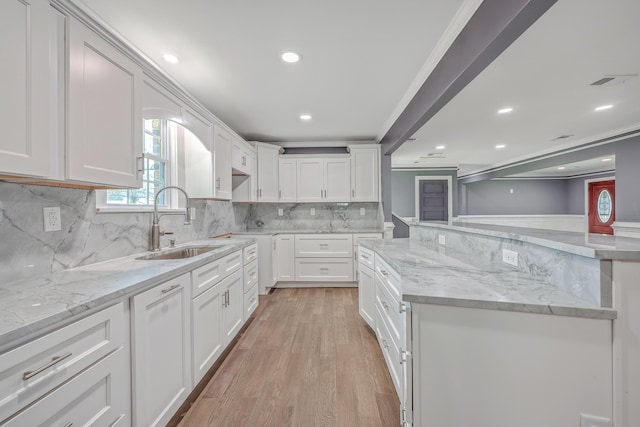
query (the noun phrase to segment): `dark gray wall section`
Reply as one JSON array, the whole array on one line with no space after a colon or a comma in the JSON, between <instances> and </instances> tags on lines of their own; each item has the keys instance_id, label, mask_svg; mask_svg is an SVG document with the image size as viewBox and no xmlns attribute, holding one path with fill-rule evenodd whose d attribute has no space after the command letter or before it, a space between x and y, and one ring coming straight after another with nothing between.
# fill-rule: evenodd
<instances>
[{"instance_id":1,"label":"dark gray wall section","mask_svg":"<svg viewBox=\"0 0 640 427\"><path fill-rule=\"evenodd\" d=\"M457 174L456 170L431 170L411 171L393 170L391 173L391 187L392 209L395 214L404 217L415 217L415 176L452 176L452 216L458 216L458 197Z\"/></svg>"},{"instance_id":2,"label":"dark gray wall section","mask_svg":"<svg viewBox=\"0 0 640 427\"><path fill-rule=\"evenodd\" d=\"M624 141L617 143L615 152L616 156L616 199L615 203L616 213L616 221L625 222L640 222L640 136Z\"/></svg>"},{"instance_id":3,"label":"dark gray wall section","mask_svg":"<svg viewBox=\"0 0 640 427\"><path fill-rule=\"evenodd\" d=\"M496 180L494 181L484 181L466 185L467 211L467 215L558 215L567 213L567 180ZM514 193L509 193L512 188Z\"/></svg>"},{"instance_id":4,"label":"dark gray wall section","mask_svg":"<svg viewBox=\"0 0 640 427\"><path fill-rule=\"evenodd\" d=\"M615 176L615 170L607 173L578 178L568 179L567 182L567 214L574 215L585 215L585 181Z\"/></svg>"}]
</instances>

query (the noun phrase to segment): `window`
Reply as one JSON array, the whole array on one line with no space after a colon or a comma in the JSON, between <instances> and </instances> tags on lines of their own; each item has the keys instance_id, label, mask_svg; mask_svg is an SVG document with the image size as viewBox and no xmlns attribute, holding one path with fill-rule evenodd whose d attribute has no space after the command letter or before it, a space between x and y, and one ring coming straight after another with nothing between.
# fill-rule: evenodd
<instances>
[{"instance_id":1,"label":"window","mask_svg":"<svg viewBox=\"0 0 640 427\"><path fill-rule=\"evenodd\" d=\"M145 119L144 123L143 164L142 189L119 189L102 191L97 197L98 208L134 210L153 207L155 194L160 189L172 183L171 172L175 169L176 126L173 122L162 119ZM158 199L158 206L165 208L171 208L168 192L163 192Z\"/></svg>"}]
</instances>

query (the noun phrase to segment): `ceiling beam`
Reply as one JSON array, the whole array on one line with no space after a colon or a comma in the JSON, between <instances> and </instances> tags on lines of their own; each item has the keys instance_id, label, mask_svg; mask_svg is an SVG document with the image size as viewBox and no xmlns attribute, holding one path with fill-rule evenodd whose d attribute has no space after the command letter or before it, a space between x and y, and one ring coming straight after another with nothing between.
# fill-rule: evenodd
<instances>
[{"instance_id":1,"label":"ceiling beam","mask_svg":"<svg viewBox=\"0 0 640 427\"><path fill-rule=\"evenodd\" d=\"M390 155L417 131L506 49L558 0L485 0L479 7L402 113L381 140L383 155Z\"/></svg>"}]
</instances>

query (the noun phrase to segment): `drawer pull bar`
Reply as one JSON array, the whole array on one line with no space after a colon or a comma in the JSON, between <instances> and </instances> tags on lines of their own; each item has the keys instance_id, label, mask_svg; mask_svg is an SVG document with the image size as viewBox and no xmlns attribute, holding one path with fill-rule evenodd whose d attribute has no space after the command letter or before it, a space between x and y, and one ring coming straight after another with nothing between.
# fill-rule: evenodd
<instances>
[{"instance_id":1,"label":"drawer pull bar","mask_svg":"<svg viewBox=\"0 0 640 427\"><path fill-rule=\"evenodd\" d=\"M51 361L40 367L32 371L25 371L23 374L23 381L29 380L31 378L62 361L62 360L66 359L73 354L69 352L61 356L56 356L52 357Z\"/></svg>"},{"instance_id":2,"label":"drawer pull bar","mask_svg":"<svg viewBox=\"0 0 640 427\"><path fill-rule=\"evenodd\" d=\"M369 257L367 255L363 254L361 254L361 257L364 259L369 260Z\"/></svg>"},{"instance_id":3,"label":"drawer pull bar","mask_svg":"<svg viewBox=\"0 0 640 427\"><path fill-rule=\"evenodd\" d=\"M385 270L380 270L381 274L385 276L386 277L390 274Z\"/></svg>"},{"instance_id":4,"label":"drawer pull bar","mask_svg":"<svg viewBox=\"0 0 640 427\"><path fill-rule=\"evenodd\" d=\"M63 426L65 427L71 427L73 426L73 422L68 422L68 423Z\"/></svg>"},{"instance_id":5,"label":"drawer pull bar","mask_svg":"<svg viewBox=\"0 0 640 427\"><path fill-rule=\"evenodd\" d=\"M175 284L167 288L162 290L161 292L164 294L166 294L180 287L182 285L178 284Z\"/></svg>"}]
</instances>

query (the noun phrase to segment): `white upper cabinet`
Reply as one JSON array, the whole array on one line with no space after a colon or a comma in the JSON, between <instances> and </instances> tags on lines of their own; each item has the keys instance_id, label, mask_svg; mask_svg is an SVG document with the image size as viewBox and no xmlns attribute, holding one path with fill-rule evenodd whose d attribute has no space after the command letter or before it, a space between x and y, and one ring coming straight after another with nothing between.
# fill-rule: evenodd
<instances>
[{"instance_id":1,"label":"white upper cabinet","mask_svg":"<svg viewBox=\"0 0 640 427\"><path fill-rule=\"evenodd\" d=\"M349 158L329 158L324 160L324 201L337 202L346 202L350 201L350 184L350 162Z\"/></svg>"},{"instance_id":2,"label":"white upper cabinet","mask_svg":"<svg viewBox=\"0 0 640 427\"><path fill-rule=\"evenodd\" d=\"M73 18L68 18L67 24L68 60L68 99L67 112L66 179L111 187L141 188L142 183L141 164L143 132L142 127L142 109L143 75L141 67L95 33Z\"/></svg>"},{"instance_id":3,"label":"white upper cabinet","mask_svg":"<svg viewBox=\"0 0 640 427\"><path fill-rule=\"evenodd\" d=\"M350 197L349 193L350 189L349 183L350 179L350 163L348 157L337 157L333 158L297 158L297 202L346 202L350 201Z\"/></svg>"},{"instance_id":4,"label":"white upper cabinet","mask_svg":"<svg viewBox=\"0 0 640 427\"><path fill-rule=\"evenodd\" d=\"M248 145L247 143L242 140L236 138L233 142L232 163L233 173L238 174L251 175L252 169L252 156L253 148Z\"/></svg>"},{"instance_id":5,"label":"white upper cabinet","mask_svg":"<svg viewBox=\"0 0 640 427\"><path fill-rule=\"evenodd\" d=\"M324 198L324 164L323 159L317 158L302 158L297 160L297 202L321 202Z\"/></svg>"},{"instance_id":6,"label":"white upper cabinet","mask_svg":"<svg viewBox=\"0 0 640 427\"><path fill-rule=\"evenodd\" d=\"M287 159L279 158L279 202L297 202L297 187L296 172L297 160L293 159Z\"/></svg>"},{"instance_id":7,"label":"white upper cabinet","mask_svg":"<svg viewBox=\"0 0 640 427\"><path fill-rule=\"evenodd\" d=\"M257 202L278 202L279 158L279 154L280 146L258 143L257 146L258 177L257 186Z\"/></svg>"},{"instance_id":8,"label":"white upper cabinet","mask_svg":"<svg viewBox=\"0 0 640 427\"><path fill-rule=\"evenodd\" d=\"M218 199L231 200L232 196L232 173L231 169L232 151L233 144L231 135L220 126L216 125L214 129L214 197Z\"/></svg>"},{"instance_id":9,"label":"white upper cabinet","mask_svg":"<svg viewBox=\"0 0 640 427\"><path fill-rule=\"evenodd\" d=\"M379 176L380 164L379 160L380 150L379 146L350 146L351 172L351 202L375 202L379 201Z\"/></svg>"},{"instance_id":10,"label":"white upper cabinet","mask_svg":"<svg viewBox=\"0 0 640 427\"><path fill-rule=\"evenodd\" d=\"M50 128L50 70L49 55L50 9L48 0L3 0L0 16L2 65L0 69L0 125L3 135L0 141L0 173L45 177L50 175L51 141L50 137L53 133Z\"/></svg>"}]
</instances>

